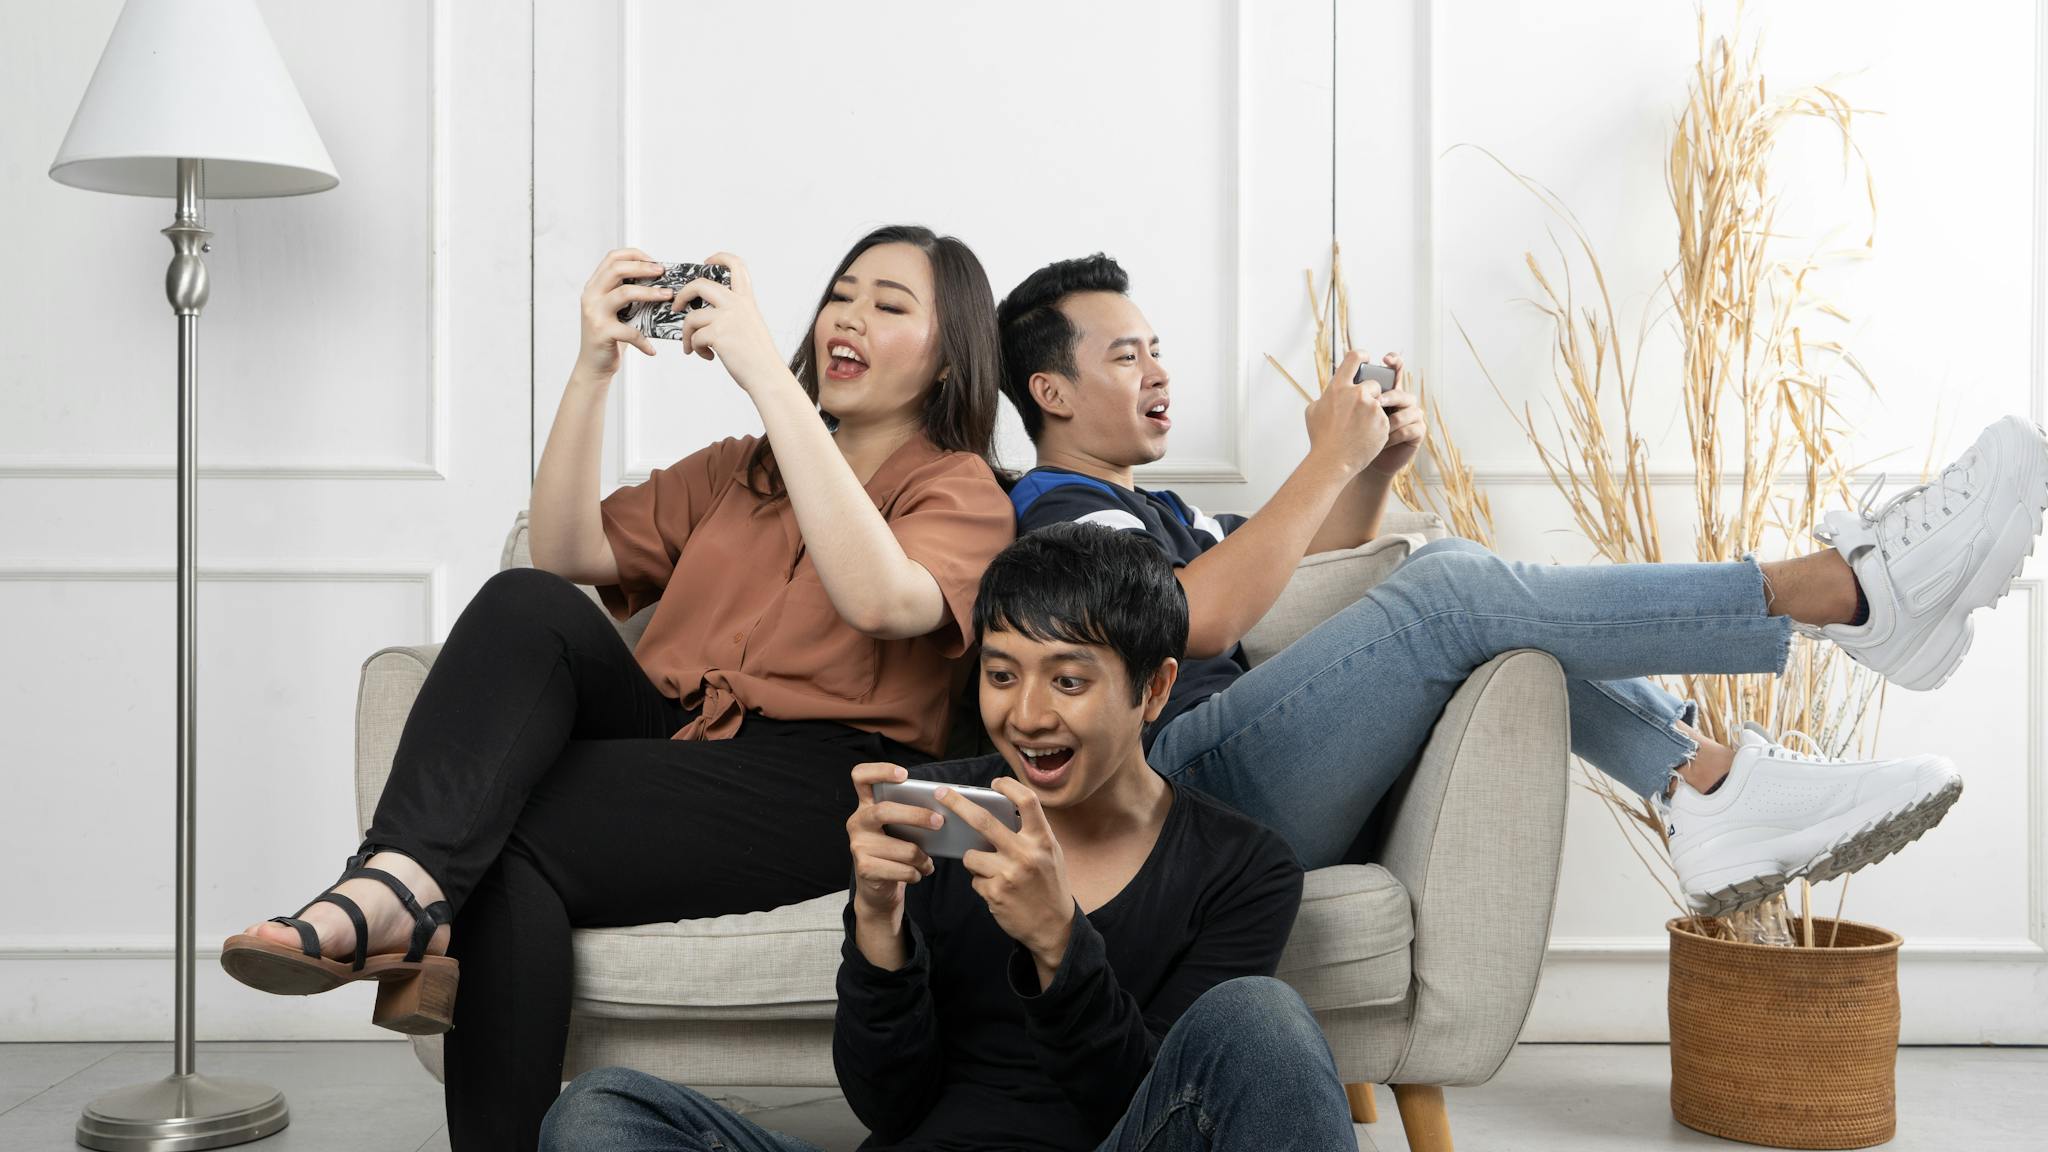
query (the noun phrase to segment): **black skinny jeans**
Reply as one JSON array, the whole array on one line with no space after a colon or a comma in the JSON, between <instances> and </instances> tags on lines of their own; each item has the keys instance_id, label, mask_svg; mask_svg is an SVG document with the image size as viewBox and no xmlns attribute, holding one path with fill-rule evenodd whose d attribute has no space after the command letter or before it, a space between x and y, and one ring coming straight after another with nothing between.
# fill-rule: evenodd
<instances>
[{"instance_id":1,"label":"black skinny jeans","mask_svg":"<svg viewBox=\"0 0 2048 1152\"><path fill-rule=\"evenodd\" d=\"M690 714L652 684L601 610L572 584L545 572L519 568L493 576L457 620L409 715L365 845L406 853L439 882L454 911L451 952L460 962L459 992L445 1051L446 1107L453 1152L530 1152L561 1083L570 1005L572 928L632 925L769 909L846 888L851 866L843 824L857 803L848 773L860 761L923 763L930 757L877 735L826 721L787 722L751 715L730 741L672 741Z\"/></svg>"}]
</instances>

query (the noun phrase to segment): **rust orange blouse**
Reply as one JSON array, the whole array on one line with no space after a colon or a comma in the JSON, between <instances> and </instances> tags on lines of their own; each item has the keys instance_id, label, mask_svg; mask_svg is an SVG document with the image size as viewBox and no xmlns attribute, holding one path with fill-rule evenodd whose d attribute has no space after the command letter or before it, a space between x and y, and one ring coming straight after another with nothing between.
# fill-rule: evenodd
<instances>
[{"instance_id":1,"label":"rust orange blouse","mask_svg":"<svg viewBox=\"0 0 2048 1152\"><path fill-rule=\"evenodd\" d=\"M646 675L665 693L702 712L675 739L719 739L734 736L748 710L785 720L828 719L888 737L938 756L944 752L956 661L971 646L973 605L981 575L993 556L1014 539L1014 512L986 463L970 453L942 451L918 435L890 456L865 486L905 553L934 576L948 607L947 621L934 633L905 640L880 640L854 630L835 611L805 548L788 499L769 504L745 488L743 469L757 437L725 439L608 496L601 504L601 520L621 572L619 584L597 589L607 608L620 619L659 602L635 653Z\"/></svg>"}]
</instances>

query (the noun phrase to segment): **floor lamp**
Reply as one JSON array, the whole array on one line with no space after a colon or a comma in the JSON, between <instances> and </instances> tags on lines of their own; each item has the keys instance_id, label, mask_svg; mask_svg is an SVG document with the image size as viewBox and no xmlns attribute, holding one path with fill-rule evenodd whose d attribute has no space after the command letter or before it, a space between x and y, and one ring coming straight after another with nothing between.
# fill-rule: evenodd
<instances>
[{"instance_id":1,"label":"floor lamp","mask_svg":"<svg viewBox=\"0 0 2048 1152\"><path fill-rule=\"evenodd\" d=\"M174 1070L167 1079L114 1091L89 1104L76 1127L77 1142L93 1149L167 1152L216 1148L262 1138L287 1126L288 1112L282 1093L263 1084L199 1075L194 1060L194 984L196 481L196 335L209 284L202 253L209 251L202 199L289 196L327 190L339 183L333 165L252 0L127 0L49 174L60 183L102 192L176 198L175 221L163 231L174 248L165 287L178 324L176 787L176 941Z\"/></svg>"}]
</instances>

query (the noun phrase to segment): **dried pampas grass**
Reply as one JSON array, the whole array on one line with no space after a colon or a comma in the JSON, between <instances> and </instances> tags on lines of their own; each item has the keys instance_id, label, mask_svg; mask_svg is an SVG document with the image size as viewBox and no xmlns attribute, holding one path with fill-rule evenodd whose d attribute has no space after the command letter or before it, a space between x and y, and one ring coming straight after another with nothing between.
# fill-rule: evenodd
<instances>
[{"instance_id":1,"label":"dried pampas grass","mask_svg":"<svg viewBox=\"0 0 2048 1152\"><path fill-rule=\"evenodd\" d=\"M1853 138L1853 105L1826 85L1771 95L1759 67L1761 38L1743 47L1739 10L1730 35L1710 38L1703 9L1698 15L1698 57L1666 157L1665 182L1677 225L1678 252L1660 287L1682 349L1676 370L1653 378L1674 381L1689 436L1695 533L1687 560L1728 561L1755 554L1803 551L1823 509L1850 500L1838 386L1875 387L1839 337L1849 317L1817 291L1815 272L1871 253L1876 217L1875 186ZM1636 423L1639 378L1650 315L1629 335L1620 326L1607 278L1586 230L1554 192L1477 148L1559 219L1571 244L1553 243L1552 265L1525 252L1535 307L1551 320L1555 377L1544 418L1500 388L1462 324L1459 333L1482 373L1509 409L1594 553L1612 563L1666 561L1646 439ZM1716 741L1730 744L1743 721L1755 722L1782 740L1805 736L1823 756L1855 755L1875 739L1883 683L1833 648L1798 635L1782 675L1676 677L1671 690L1699 704L1699 729ZM1780 194L1771 182L1771 160L1785 125L1803 117L1836 129L1845 167L1860 166L1871 215L1858 245L1797 251L1777 229ZM1401 474L1394 490L1407 506L1441 514L1457 534L1492 546L1493 514L1433 400L1424 395L1430 431L1422 467ZM1577 783L1601 797L1628 843L1685 918L1692 919L1670 866L1668 837L1655 805L1582 765ZM1319 390L1350 340L1349 302L1338 249L1332 245L1330 281L1321 295L1307 273ZM1773 905L1745 911L1739 924L1694 920L1702 935L1764 937L1788 921L1781 896ZM1590 272L1590 290L1582 298L1574 263ZM1312 394L1268 357L1303 397Z\"/></svg>"},{"instance_id":2,"label":"dried pampas grass","mask_svg":"<svg viewBox=\"0 0 2048 1152\"><path fill-rule=\"evenodd\" d=\"M1490 504L1446 429L1439 406L1428 393L1422 374L1410 366L1404 369L1404 385L1414 391L1422 405L1431 432L1422 445L1422 463L1435 483L1421 484L1415 469L1405 469L1394 479L1393 492L1409 509L1432 512L1445 520L1453 534L1492 547L1494 523ZM1270 353L1265 359L1306 402L1329 386L1336 366L1356 345L1352 335L1348 287L1343 275L1341 249L1333 240L1331 248L1331 279L1319 295L1312 270L1304 270L1310 313L1315 325L1312 362L1316 372L1316 393L1311 393Z\"/></svg>"}]
</instances>

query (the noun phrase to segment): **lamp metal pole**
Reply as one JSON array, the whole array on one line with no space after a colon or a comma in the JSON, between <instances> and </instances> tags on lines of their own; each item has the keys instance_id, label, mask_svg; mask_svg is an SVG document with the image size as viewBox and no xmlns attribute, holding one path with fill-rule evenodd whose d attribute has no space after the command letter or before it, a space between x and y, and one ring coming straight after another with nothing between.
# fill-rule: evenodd
<instances>
[{"instance_id":1,"label":"lamp metal pole","mask_svg":"<svg viewBox=\"0 0 2048 1152\"><path fill-rule=\"evenodd\" d=\"M179 160L175 222L163 230L176 252L166 273L166 291L178 324L177 659L176 688L177 725L176 798L176 986L174 1000L175 1076L195 1073L194 1025L196 809L194 767L196 762L196 591L197 324L210 290L202 253L209 250L209 233L199 221L199 186L203 160Z\"/></svg>"},{"instance_id":2,"label":"lamp metal pole","mask_svg":"<svg viewBox=\"0 0 2048 1152\"><path fill-rule=\"evenodd\" d=\"M175 249L166 277L166 291L178 322L177 622L176 731L176 910L173 1074L167 1079L114 1091L88 1104L75 1129L78 1144L105 1152L193 1152L243 1143L273 1134L290 1123L284 1096L273 1088L255 1082L201 1076L196 1069L194 1031L196 766L196 402L198 321L209 294L204 258L210 234L199 222L204 161L180 158L177 162L177 206L173 224L162 230Z\"/></svg>"}]
</instances>

